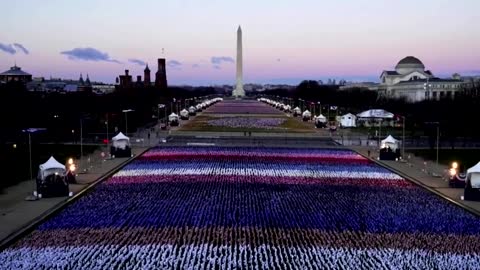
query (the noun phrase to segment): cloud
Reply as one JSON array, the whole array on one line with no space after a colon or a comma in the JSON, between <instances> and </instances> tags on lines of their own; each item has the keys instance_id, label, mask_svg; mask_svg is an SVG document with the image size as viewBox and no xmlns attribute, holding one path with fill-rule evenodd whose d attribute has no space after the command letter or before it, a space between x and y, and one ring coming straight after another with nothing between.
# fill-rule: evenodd
<instances>
[{"instance_id":1,"label":"cloud","mask_svg":"<svg viewBox=\"0 0 480 270\"><path fill-rule=\"evenodd\" d=\"M22 45L18 43L14 43L13 46L17 48L19 50L28 55L29 54L29 50L28 50Z\"/></svg>"},{"instance_id":2,"label":"cloud","mask_svg":"<svg viewBox=\"0 0 480 270\"><path fill-rule=\"evenodd\" d=\"M222 68L218 65L213 65L213 68L216 69L220 70Z\"/></svg>"},{"instance_id":3,"label":"cloud","mask_svg":"<svg viewBox=\"0 0 480 270\"><path fill-rule=\"evenodd\" d=\"M277 62L280 62L282 60L279 58L278 57Z\"/></svg>"},{"instance_id":4,"label":"cloud","mask_svg":"<svg viewBox=\"0 0 480 270\"><path fill-rule=\"evenodd\" d=\"M233 58L224 56L217 57L213 56L212 58L211 56L211 63L215 65L220 65L225 62L226 63L233 63L235 62Z\"/></svg>"},{"instance_id":5,"label":"cloud","mask_svg":"<svg viewBox=\"0 0 480 270\"><path fill-rule=\"evenodd\" d=\"M0 43L0 50L13 55L14 53L15 55L16 51L12 45L10 44L6 44Z\"/></svg>"},{"instance_id":6,"label":"cloud","mask_svg":"<svg viewBox=\"0 0 480 270\"><path fill-rule=\"evenodd\" d=\"M193 63L192 68L198 68L201 66L198 64L194 64Z\"/></svg>"},{"instance_id":7,"label":"cloud","mask_svg":"<svg viewBox=\"0 0 480 270\"><path fill-rule=\"evenodd\" d=\"M111 58L108 54L109 53L104 53L94 48L86 47L88 48L75 48L69 51L65 51L61 52L61 54L67 55L70 60L76 60L93 61L97 62L98 61L103 61L117 63L122 63L119 61Z\"/></svg>"},{"instance_id":8,"label":"cloud","mask_svg":"<svg viewBox=\"0 0 480 270\"><path fill-rule=\"evenodd\" d=\"M22 45L18 43L8 44L6 44L0 43L0 50L13 55L19 52L20 51L27 55L29 54L29 50L28 50Z\"/></svg>"},{"instance_id":9,"label":"cloud","mask_svg":"<svg viewBox=\"0 0 480 270\"><path fill-rule=\"evenodd\" d=\"M142 60L138 59L130 59L128 60L131 64L132 63L142 66L145 66L146 64L147 63Z\"/></svg>"},{"instance_id":10,"label":"cloud","mask_svg":"<svg viewBox=\"0 0 480 270\"><path fill-rule=\"evenodd\" d=\"M180 69L182 65L182 63L176 60L171 60L167 62L168 67L172 68L173 69Z\"/></svg>"}]
</instances>

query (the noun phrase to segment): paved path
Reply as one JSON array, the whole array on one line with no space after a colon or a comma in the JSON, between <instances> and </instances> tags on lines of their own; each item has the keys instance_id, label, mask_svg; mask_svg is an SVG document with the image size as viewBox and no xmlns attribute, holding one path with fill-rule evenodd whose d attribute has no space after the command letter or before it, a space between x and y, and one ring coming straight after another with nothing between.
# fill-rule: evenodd
<instances>
[{"instance_id":1,"label":"paved path","mask_svg":"<svg viewBox=\"0 0 480 270\"><path fill-rule=\"evenodd\" d=\"M35 184L34 180L22 181L18 184L5 189L0 194L0 243L7 241L10 237L47 213L65 203L70 198L66 197L44 198L34 201L30 201L24 200L32 193L35 188ZM129 162L132 158L125 158L105 159L101 157L101 152L105 152L106 148L101 148L92 154L83 157L83 168L79 168L80 172L76 178L78 183L68 186L74 195L93 184L112 171ZM159 133L157 138L156 129L152 130L141 130L131 137L132 147L132 152L135 157L147 150L151 146L157 145L159 140L165 137L165 134ZM150 131L150 140L147 138Z\"/></svg>"},{"instance_id":2,"label":"paved path","mask_svg":"<svg viewBox=\"0 0 480 270\"><path fill-rule=\"evenodd\" d=\"M422 186L432 191L442 195L456 203L457 203L470 209L480 215L480 202L472 201L465 201L461 199L465 190L461 188L450 188L448 184L448 167L441 164L437 165L432 161L427 161L406 152L407 161L403 162L391 161L381 161L377 160L378 155L378 151L374 151L373 148L363 147L351 147L351 149L367 157L369 148L371 152L370 158L377 163L403 175Z\"/></svg>"}]
</instances>

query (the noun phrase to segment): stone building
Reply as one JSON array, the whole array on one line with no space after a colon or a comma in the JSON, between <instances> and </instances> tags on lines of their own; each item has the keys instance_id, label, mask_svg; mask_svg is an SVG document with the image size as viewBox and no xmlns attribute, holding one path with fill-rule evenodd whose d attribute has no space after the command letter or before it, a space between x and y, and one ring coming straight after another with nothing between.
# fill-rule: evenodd
<instances>
[{"instance_id":1,"label":"stone building","mask_svg":"<svg viewBox=\"0 0 480 270\"><path fill-rule=\"evenodd\" d=\"M451 78L453 79L443 79L435 77L430 70L426 70L424 64L418 59L412 56L407 56L398 62L398 63L393 71L386 70L381 73L379 85L370 89L377 90L379 94L389 97L394 97L398 98L403 97L412 102L416 102L428 99L437 99L449 97L453 98L456 95L462 91L462 80Z\"/></svg>"}]
</instances>

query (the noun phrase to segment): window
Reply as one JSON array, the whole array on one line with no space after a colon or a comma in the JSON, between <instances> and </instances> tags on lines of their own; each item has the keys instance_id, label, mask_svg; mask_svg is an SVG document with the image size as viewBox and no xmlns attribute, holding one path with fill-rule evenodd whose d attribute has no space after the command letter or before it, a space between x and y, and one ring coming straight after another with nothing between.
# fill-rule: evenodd
<instances>
[{"instance_id":1,"label":"window","mask_svg":"<svg viewBox=\"0 0 480 270\"><path fill-rule=\"evenodd\" d=\"M437 99L437 91L434 91L433 94L433 98L436 99Z\"/></svg>"}]
</instances>

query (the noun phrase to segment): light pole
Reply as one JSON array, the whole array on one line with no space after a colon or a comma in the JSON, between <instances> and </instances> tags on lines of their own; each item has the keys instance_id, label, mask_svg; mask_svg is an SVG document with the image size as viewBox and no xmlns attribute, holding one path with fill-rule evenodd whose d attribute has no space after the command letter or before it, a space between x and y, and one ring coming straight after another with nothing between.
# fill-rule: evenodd
<instances>
[{"instance_id":1,"label":"light pole","mask_svg":"<svg viewBox=\"0 0 480 270\"><path fill-rule=\"evenodd\" d=\"M125 113L125 120L126 124L125 129L125 135L128 136L128 122L127 118L128 120L127 114L128 112L132 112L135 110L130 109L126 109L121 111Z\"/></svg>"},{"instance_id":2,"label":"light pole","mask_svg":"<svg viewBox=\"0 0 480 270\"><path fill-rule=\"evenodd\" d=\"M440 122L436 121L437 122L424 122L427 124L432 124L436 125L437 129L436 127L436 163L438 167L439 161L439 148L440 130Z\"/></svg>"},{"instance_id":3,"label":"light pole","mask_svg":"<svg viewBox=\"0 0 480 270\"><path fill-rule=\"evenodd\" d=\"M406 144L405 137L405 116L402 116L402 159L406 158L405 157L405 142Z\"/></svg>"},{"instance_id":4,"label":"light pole","mask_svg":"<svg viewBox=\"0 0 480 270\"><path fill-rule=\"evenodd\" d=\"M378 146L380 149L381 145L380 143L381 141L381 132L382 118L379 118L379 126L378 141Z\"/></svg>"},{"instance_id":5,"label":"light pole","mask_svg":"<svg viewBox=\"0 0 480 270\"><path fill-rule=\"evenodd\" d=\"M106 137L107 141L106 139L107 144L106 142L107 146L107 150L108 150L109 140L109 125L108 112L106 115L106 119L105 123L106 127L106 133L107 139Z\"/></svg>"},{"instance_id":6,"label":"light pole","mask_svg":"<svg viewBox=\"0 0 480 270\"><path fill-rule=\"evenodd\" d=\"M161 108L165 109L165 118L166 116L166 111L165 106L166 108L165 104L158 104L158 108L157 110L158 114L157 119L160 120L159 116L160 114L160 109L163 109Z\"/></svg>"},{"instance_id":7,"label":"light pole","mask_svg":"<svg viewBox=\"0 0 480 270\"><path fill-rule=\"evenodd\" d=\"M439 161L439 122L437 122L437 139L436 146L437 150L436 153L436 163L438 167Z\"/></svg>"},{"instance_id":8,"label":"light pole","mask_svg":"<svg viewBox=\"0 0 480 270\"><path fill-rule=\"evenodd\" d=\"M28 134L29 153L29 166L30 176L30 180L33 180L33 174L32 163L31 138L31 134L37 132L44 131L47 129L43 128L29 128L21 131ZM35 191L35 188L34 189Z\"/></svg>"},{"instance_id":9,"label":"light pole","mask_svg":"<svg viewBox=\"0 0 480 270\"><path fill-rule=\"evenodd\" d=\"M82 167L83 163L83 122L84 118L86 119L90 119L88 115L81 115L80 118L80 157L79 168L84 168ZM84 171L86 171L85 169Z\"/></svg>"}]
</instances>

